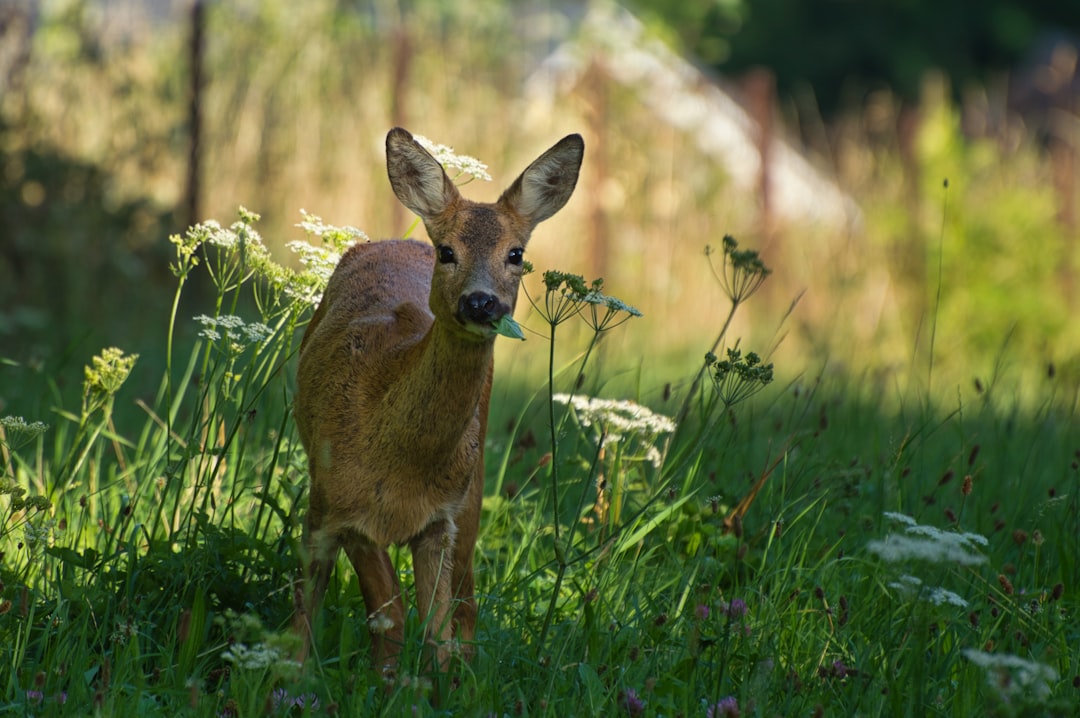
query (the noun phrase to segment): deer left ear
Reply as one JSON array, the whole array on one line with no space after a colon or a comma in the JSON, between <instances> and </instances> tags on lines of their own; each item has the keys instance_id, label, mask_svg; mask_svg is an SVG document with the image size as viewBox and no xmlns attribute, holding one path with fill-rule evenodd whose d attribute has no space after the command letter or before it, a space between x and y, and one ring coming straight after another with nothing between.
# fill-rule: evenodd
<instances>
[{"instance_id":1,"label":"deer left ear","mask_svg":"<svg viewBox=\"0 0 1080 718\"><path fill-rule=\"evenodd\" d=\"M425 220L435 217L460 198L458 191L437 160L418 144L409 132L401 128L394 128L387 134L386 145L387 169L391 185L397 197L405 206Z\"/></svg>"},{"instance_id":2,"label":"deer left ear","mask_svg":"<svg viewBox=\"0 0 1080 718\"><path fill-rule=\"evenodd\" d=\"M565 205L575 189L584 152L584 143L581 135L573 134L562 139L532 163L526 169L502 195L498 202L511 208L533 225L551 217Z\"/></svg>"}]
</instances>

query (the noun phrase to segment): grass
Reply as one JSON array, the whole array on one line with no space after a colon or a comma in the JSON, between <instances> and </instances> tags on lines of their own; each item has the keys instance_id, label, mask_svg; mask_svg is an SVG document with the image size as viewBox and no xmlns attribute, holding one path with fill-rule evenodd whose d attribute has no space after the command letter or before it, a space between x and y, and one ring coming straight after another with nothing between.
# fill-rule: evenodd
<instances>
[{"instance_id":1,"label":"grass","mask_svg":"<svg viewBox=\"0 0 1080 718\"><path fill-rule=\"evenodd\" d=\"M288 410L298 335L335 253L353 234L310 217L307 231L324 239L299 273L278 267L265 252L249 212L228 229L206 224L174 239L177 305L189 278L208 269L218 302L194 343L171 339L191 319L174 311L161 388L149 401L125 396L124 382L138 359L119 350L105 350L85 369L80 407L54 406L31 418L6 417L0 437L0 713L30 715L507 715L1072 715L1080 695L1080 630L1074 620L1080 582L1080 442L1076 435L1077 388L1048 375L1035 402L1017 400L1000 383L935 396L868 372L789 375L728 352L706 369L698 391L692 373L662 391L605 376L600 325L576 335L562 329L598 305L589 285L571 275L547 274L530 340L512 351L548 356L548 381L497 382L487 443L488 485L476 558L480 620L475 661L456 667L455 686L436 703L423 663L420 620L411 614L401 680L388 686L367 666L367 637L357 580L344 561L334 575L317 628L315 654L302 669L287 658L295 644L287 629L305 493L305 463ZM591 409L554 393L643 398L660 414L685 417L674 432L641 423L638 403ZM114 409L135 402L143 418L135 430L118 430ZM7 362L4 381L17 381L31 369ZM394 559L410 585L407 551ZM636 318L612 331L633 337ZM737 346L722 330L716 347Z\"/></svg>"}]
</instances>

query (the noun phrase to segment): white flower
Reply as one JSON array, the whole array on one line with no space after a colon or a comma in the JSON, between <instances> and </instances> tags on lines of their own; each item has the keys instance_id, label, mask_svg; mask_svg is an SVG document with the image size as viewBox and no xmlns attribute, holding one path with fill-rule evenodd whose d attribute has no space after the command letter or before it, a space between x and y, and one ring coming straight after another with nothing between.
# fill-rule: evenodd
<instances>
[{"instance_id":1,"label":"white flower","mask_svg":"<svg viewBox=\"0 0 1080 718\"><path fill-rule=\"evenodd\" d=\"M643 434L650 436L674 432L676 424L670 417L652 412L648 408L629 400L615 400L577 396L571 397L566 394L555 394L552 400L564 404L569 403L576 411L583 426L591 426L595 423L601 425L607 433Z\"/></svg>"},{"instance_id":2,"label":"white flower","mask_svg":"<svg viewBox=\"0 0 1080 718\"><path fill-rule=\"evenodd\" d=\"M197 315L194 320L202 324L203 328L198 335L213 343L225 339L230 342L231 349L235 352L243 351L247 343L259 344L269 339L273 334L273 330L261 322L247 323L240 317L233 315L222 315L215 317L204 315Z\"/></svg>"},{"instance_id":3,"label":"white flower","mask_svg":"<svg viewBox=\"0 0 1080 718\"><path fill-rule=\"evenodd\" d=\"M945 531L934 527L919 524L909 517L889 512L885 516L904 525L904 535L890 534L883 540L871 541L866 548L888 562L896 562L913 559L937 563L951 563L968 566L981 564L987 561L986 557L978 552L976 547L988 545L987 538L979 534Z\"/></svg>"},{"instance_id":4,"label":"white flower","mask_svg":"<svg viewBox=\"0 0 1080 718\"><path fill-rule=\"evenodd\" d=\"M888 586L908 595L916 594L922 599L939 606L945 604L949 604L964 608L968 606L968 602L957 594L941 587L928 587L923 590L923 582L919 578L908 575L902 575L898 581L890 582Z\"/></svg>"},{"instance_id":5,"label":"white flower","mask_svg":"<svg viewBox=\"0 0 1080 718\"><path fill-rule=\"evenodd\" d=\"M1025 659L1015 655L989 653L974 649L963 649L962 653L969 661L986 670L988 684L1004 696L1009 696L1029 690L1036 699L1043 700L1049 698L1051 691L1050 684L1058 679L1058 673L1053 667ZM1002 674L1008 675L1013 680L1002 680Z\"/></svg>"},{"instance_id":6,"label":"white flower","mask_svg":"<svg viewBox=\"0 0 1080 718\"><path fill-rule=\"evenodd\" d=\"M473 178L488 181L493 180L487 170L487 165L470 156L456 154L451 147L436 143L421 135L414 135L414 139L423 147L447 170L457 170L459 174L468 175Z\"/></svg>"},{"instance_id":7,"label":"white flower","mask_svg":"<svg viewBox=\"0 0 1080 718\"><path fill-rule=\"evenodd\" d=\"M368 241L367 235L362 231L352 226L337 226L324 223L320 216L309 213L301 208L300 213L305 219L295 225L307 234L323 238L331 237L335 238L342 237L347 237L354 241Z\"/></svg>"},{"instance_id":8,"label":"white flower","mask_svg":"<svg viewBox=\"0 0 1080 718\"><path fill-rule=\"evenodd\" d=\"M260 670L275 666L293 667L300 665L296 662L288 659L277 649L265 644L260 644L250 647L242 643L235 643L220 655L223 659L232 663L241 669L254 670Z\"/></svg>"}]
</instances>

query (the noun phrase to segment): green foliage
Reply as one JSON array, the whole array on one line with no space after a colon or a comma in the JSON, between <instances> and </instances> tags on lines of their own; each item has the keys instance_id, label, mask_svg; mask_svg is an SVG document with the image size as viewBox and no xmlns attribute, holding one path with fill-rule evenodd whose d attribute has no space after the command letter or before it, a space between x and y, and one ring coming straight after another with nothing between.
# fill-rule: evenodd
<instances>
[{"instance_id":1,"label":"green foliage","mask_svg":"<svg viewBox=\"0 0 1080 718\"><path fill-rule=\"evenodd\" d=\"M1037 413L1021 414L982 395L949 408L900 396L901 414L887 412L880 383L834 376L772 388L773 366L735 348L708 365L716 385L681 425L637 402L575 395L597 338L635 312L606 322L586 316L589 306L625 307L579 277L549 272L548 297L538 299L553 347L541 421L524 423L533 396L494 401L488 440L489 474L476 560L481 616L474 663L456 666L455 687L439 703L425 665L421 618L410 613L401 674L391 686L367 666L366 631L358 585L350 570L337 571L316 628L315 655L303 667L290 659L296 645L288 626L304 487L304 463L287 409L295 334L308 318L329 258L359 235L307 215L305 231L320 242L297 251L325 259L292 273L267 259L252 213L227 228L208 222L174 239L180 292L197 269L213 275L219 312L191 320L203 327L197 340L172 344L170 368L140 430L127 437L110 429L110 406L123 398L134 357L109 348L87 366L84 412L57 411L58 427L10 416L1 420L0 671L8 710L53 715L138 711L140 715L567 714L688 715L806 714L827 705L846 714L1068 715L1075 704L1079 636L1071 622L1080 576L1072 539L1080 529L1075 486L1080 452L1069 429L1076 402L1051 397ZM554 366L555 328L576 315L593 330L593 341L560 371ZM780 460L751 491L746 485L785 434ZM259 314L251 320L233 314L239 292L256 294ZM408 586L408 562L404 553L396 559ZM534 438L550 427L547 447Z\"/></svg>"}]
</instances>

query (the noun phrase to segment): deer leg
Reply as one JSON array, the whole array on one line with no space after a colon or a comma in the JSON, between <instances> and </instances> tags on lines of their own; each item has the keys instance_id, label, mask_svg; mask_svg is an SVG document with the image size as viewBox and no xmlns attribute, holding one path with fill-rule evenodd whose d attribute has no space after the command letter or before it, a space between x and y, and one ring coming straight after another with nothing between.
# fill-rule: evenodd
<instances>
[{"instance_id":1,"label":"deer leg","mask_svg":"<svg viewBox=\"0 0 1080 718\"><path fill-rule=\"evenodd\" d=\"M457 519L458 530L454 546L453 560L452 587L455 606L453 621L455 638L460 642L462 652L468 659L476 651L472 643L475 633L477 614L473 570L473 556L478 533L483 493L483 472L481 467L477 472L469 488L462 510Z\"/></svg>"},{"instance_id":2,"label":"deer leg","mask_svg":"<svg viewBox=\"0 0 1080 718\"><path fill-rule=\"evenodd\" d=\"M295 609L293 629L301 638L301 645L296 656L298 661L303 662L308 655L313 638L313 628L312 624L320 602L325 593L339 549L336 544L330 549L319 549L315 531L308 530L304 539L304 560L303 576L294 589L294 603Z\"/></svg>"},{"instance_id":3,"label":"deer leg","mask_svg":"<svg viewBox=\"0 0 1080 718\"><path fill-rule=\"evenodd\" d=\"M344 541L345 551L357 574L367 614L367 624L371 638L372 665L385 674L391 674L396 670L397 660L403 642L404 610L402 595L397 573L387 551L358 534L350 534Z\"/></svg>"},{"instance_id":4,"label":"deer leg","mask_svg":"<svg viewBox=\"0 0 1080 718\"><path fill-rule=\"evenodd\" d=\"M452 565L457 528L453 521L441 518L432 523L410 542L413 558L417 603L421 617L425 618L426 634L428 642L434 645L437 669L445 671L449 663L452 627L449 615Z\"/></svg>"}]
</instances>

